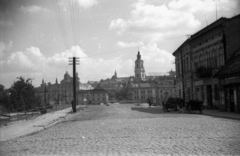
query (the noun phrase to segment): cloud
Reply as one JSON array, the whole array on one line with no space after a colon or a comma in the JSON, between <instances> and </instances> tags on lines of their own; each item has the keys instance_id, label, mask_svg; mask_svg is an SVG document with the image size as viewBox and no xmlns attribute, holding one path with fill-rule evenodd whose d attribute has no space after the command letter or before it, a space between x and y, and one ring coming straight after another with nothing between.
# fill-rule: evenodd
<instances>
[{"instance_id":1,"label":"cloud","mask_svg":"<svg viewBox=\"0 0 240 156\"><path fill-rule=\"evenodd\" d=\"M46 8L39 6L34 5L30 6L26 5L28 6L25 6L21 5L20 10L21 11L25 13L33 14L37 14L41 12L43 13L47 13L51 11L50 10Z\"/></svg>"},{"instance_id":2,"label":"cloud","mask_svg":"<svg viewBox=\"0 0 240 156\"><path fill-rule=\"evenodd\" d=\"M189 0L172 0L168 5L170 9L180 10L193 13L201 12L202 13L215 12L216 10L216 4L219 11L229 11L236 7L237 7L237 1L229 0L217 0L219 1L213 0L204 0L206 1L198 0L193 0L195 1Z\"/></svg>"},{"instance_id":3,"label":"cloud","mask_svg":"<svg viewBox=\"0 0 240 156\"><path fill-rule=\"evenodd\" d=\"M164 50L159 49L157 45L158 44L151 42L153 43L149 43L145 46L143 46L140 48L140 52L142 56L143 61L144 59L144 64L146 73L153 72L163 72L170 71L174 66L172 63L174 60L175 59L173 55L170 53Z\"/></svg>"},{"instance_id":4,"label":"cloud","mask_svg":"<svg viewBox=\"0 0 240 156\"><path fill-rule=\"evenodd\" d=\"M133 72L129 67L133 66L133 61L129 59L127 60L123 60L122 57L114 57L113 59L105 60L101 58L96 59L92 58L87 58L88 57L79 46L74 46L70 49L59 53L57 53L51 56L47 57L42 54L39 48L33 47L28 48L24 51L20 51L12 53L6 60L0 63L2 69L2 73L4 78L3 83L8 85L4 86L10 86L9 84L13 83L15 77L20 76L30 77L35 78L34 82L37 86L41 83L41 79L44 78L46 81L55 82L56 76L60 82L62 80L64 73L68 70L70 74L73 68L69 64L69 58L74 56L80 58L84 58L86 59L80 59L80 65L76 67L82 82L86 82L89 80L98 80L108 78L112 76L116 69L119 73L125 73L122 75L126 76Z\"/></svg>"},{"instance_id":5,"label":"cloud","mask_svg":"<svg viewBox=\"0 0 240 156\"><path fill-rule=\"evenodd\" d=\"M10 41L9 42L8 44L3 43L5 42L0 42L0 58L3 58L4 54L5 49L6 50L8 50L12 47L12 43L14 42Z\"/></svg>"},{"instance_id":6,"label":"cloud","mask_svg":"<svg viewBox=\"0 0 240 156\"><path fill-rule=\"evenodd\" d=\"M6 19L6 16L10 13L8 11L2 12L4 11L0 11L0 26L2 27L6 27L13 26L13 21L10 19Z\"/></svg>"},{"instance_id":7,"label":"cloud","mask_svg":"<svg viewBox=\"0 0 240 156\"><path fill-rule=\"evenodd\" d=\"M93 5L97 5L98 4L97 0L76 0L81 7L88 8L92 7Z\"/></svg>"},{"instance_id":8,"label":"cloud","mask_svg":"<svg viewBox=\"0 0 240 156\"><path fill-rule=\"evenodd\" d=\"M143 42L134 42L128 43L120 41L116 44L119 46L123 48L135 47L139 46L138 47L145 45L144 44Z\"/></svg>"},{"instance_id":9,"label":"cloud","mask_svg":"<svg viewBox=\"0 0 240 156\"><path fill-rule=\"evenodd\" d=\"M2 19L1 21L0 19L0 26L5 27L13 26L13 24L12 20L6 20Z\"/></svg>"},{"instance_id":10,"label":"cloud","mask_svg":"<svg viewBox=\"0 0 240 156\"><path fill-rule=\"evenodd\" d=\"M195 19L192 13L184 11L178 10L174 10L168 9L167 5L162 5L156 6L151 4L147 4L143 1L139 1L139 2L134 4L134 9L130 13L129 19L121 19L111 20L109 30L114 30L115 29L122 33L127 31L132 32L138 35L143 39L146 39L152 41L161 40L165 37L172 37L181 34L196 30L201 24L199 20ZM158 35L155 34L158 33Z\"/></svg>"},{"instance_id":11,"label":"cloud","mask_svg":"<svg viewBox=\"0 0 240 156\"><path fill-rule=\"evenodd\" d=\"M2 77L4 78L2 83L6 86L10 86L13 82L16 77L20 76L35 78L33 82L34 86L39 86L43 77L47 82L55 83L56 76L60 82L61 81L65 72L68 71L72 76L72 67L69 63L69 58L74 57L85 58L80 60L80 65L77 65L76 70L79 74L80 80L81 82L94 81L98 81L102 79L111 78L115 71L116 70L119 77L129 77L130 75L134 75L134 63L136 59L137 51L135 57L127 57L123 56L129 54L124 54L120 56L109 59L97 58L90 58L84 51L81 47L77 46L73 46L68 50L55 54L51 56L46 56L42 53L38 47L30 47L23 51L18 51L13 53L6 59L0 63L2 70ZM156 43L150 43L144 46L142 42L134 42L130 43L118 42L123 46L138 45L142 45L140 49L146 72L146 73L153 72L163 72L168 71L174 66L170 63L175 59L169 52L162 50L158 48Z\"/></svg>"}]
</instances>

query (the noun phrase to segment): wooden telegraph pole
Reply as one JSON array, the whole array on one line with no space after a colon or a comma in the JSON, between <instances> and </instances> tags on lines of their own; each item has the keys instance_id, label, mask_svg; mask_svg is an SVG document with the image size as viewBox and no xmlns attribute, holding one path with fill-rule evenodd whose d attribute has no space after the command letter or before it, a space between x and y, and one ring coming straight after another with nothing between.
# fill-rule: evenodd
<instances>
[{"instance_id":1,"label":"wooden telegraph pole","mask_svg":"<svg viewBox=\"0 0 240 156\"><path fill-rule=\"evenodd\" d=\"M73 96L72 107L74 114L76 111L76 64L79 65L79 58L73 57L71 58L69 58L69 65L73 65Z\"/></svg>"}]
</instances>

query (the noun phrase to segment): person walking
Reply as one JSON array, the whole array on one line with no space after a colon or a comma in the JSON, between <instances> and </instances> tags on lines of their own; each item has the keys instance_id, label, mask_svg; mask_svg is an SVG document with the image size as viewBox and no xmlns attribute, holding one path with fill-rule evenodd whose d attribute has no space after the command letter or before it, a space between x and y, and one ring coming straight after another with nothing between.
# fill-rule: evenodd
<instances>
[{"instance_id":1,"label":"person walking","mask_svg":"<svg viewBox=\"0 0 240 156\"><path fill-rule=\"evenodd\" d=\"M148 97L148 101L149 107L150 108L152 104L151 97Z\"/></svg>"}]
</instances>

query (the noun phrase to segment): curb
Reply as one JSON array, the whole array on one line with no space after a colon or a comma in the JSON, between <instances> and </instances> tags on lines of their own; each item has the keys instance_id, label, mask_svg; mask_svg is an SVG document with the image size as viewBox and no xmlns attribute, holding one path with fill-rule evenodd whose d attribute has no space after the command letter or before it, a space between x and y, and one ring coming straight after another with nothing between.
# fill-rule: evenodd
<instances>
[{"instance_id":1,"label":"curb","mask_svg":"<svg viewBox=\"0 0 240 156\"><path fill-rule=\"evenodd\" d=\"M5 140L0 140L0 142L3 142L8 141L14 139L21 138L25 136L28 136L41 131L46 129L58 123L63 121L64 120L65 120L72 115L74 114L70 114L69 112L64 116L60 117L55 120L52 121L54 122L47 124L49 125L40 125L35 127L39 127L40 129L34 131L27 134L25 134L21 136L12 137Z\"/></svg>"},{"instance_id":2,"label":"curb","mask_svg":"<svg viewBox=\"0 0 240 156\"><path fill-rule=\"evenodd\" d=\"M232 117L228 116L224 116L212 114L205 114L203 113L202 115L214 117L218 118L222 118L236 120L240 120L240 118Z\"/></svg>"}]
</instances>

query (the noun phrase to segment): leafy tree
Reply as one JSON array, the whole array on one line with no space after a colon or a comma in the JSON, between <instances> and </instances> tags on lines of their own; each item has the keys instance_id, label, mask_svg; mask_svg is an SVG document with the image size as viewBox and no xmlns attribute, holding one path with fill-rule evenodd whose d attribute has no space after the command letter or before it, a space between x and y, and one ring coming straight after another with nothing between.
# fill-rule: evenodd
<instances>
[{"instance_id":1,"label":"leafy tree","mask_svg":"<svg viewBox=\"0 0 240 156\"><path fill-rule=\"evenodd\" d=\"M23 77L19 77L18 80L19 81L14 82L10 89L10 96L12 104L12 110L23 111L29 110L35 108L37 105L37 99L35 95L35 91L33 86L31 82L32 79L29 78L25 80Z\"/></svg>"},{"instance_id":2,"label":"leafy tree","mask_svg":"<svg viewBox=\"0 0 240 156\"><path fill-rule=\"evenodd\" d=\"M8 89L4 89L4 87L1 83L0 86L0 107L1 111L6 112L4 111L9 111L11 108L9 95L9 91Z\"/></svg>"},{"instance_id":3,"label":"leafy tree","mask_svg":"<svg viewBox=\"0 0 240 156\"><path fill-rule=\"evenodd\" d=\"M119 99L127 99L128 98L128 94L130 90L128 85L124 85L123 88L116 93L116 98Z\"/></svg>"},{"instance_id":4,"label":"leafy tree","mask_svg":"<svg viewBox=\"0 0 240 156\"><path fill-rule=\"evenodd\" d=\"M4 87L5 88L1 83L0 85L0 92L4 91Z\"/></svg>"}]
</instances>

